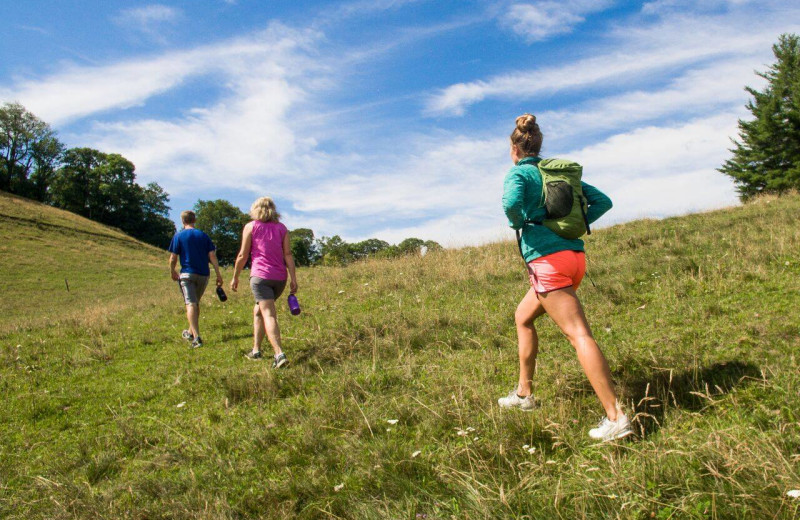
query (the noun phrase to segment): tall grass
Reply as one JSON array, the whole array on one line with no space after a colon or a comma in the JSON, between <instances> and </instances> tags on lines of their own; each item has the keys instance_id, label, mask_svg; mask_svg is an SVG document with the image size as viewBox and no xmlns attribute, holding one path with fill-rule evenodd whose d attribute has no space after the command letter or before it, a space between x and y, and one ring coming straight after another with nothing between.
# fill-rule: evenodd
<instances>
[{"instance_id":1,"label":"tall grass","mask_svg":"<svg viewBox=\"0 0 800 520\"><path fill-rule=\"evenodd\" d=\"M589 279L579 293L638 433L634 440L597 446L585 435L602 413L567 341L546 317L539 326L541 349L534 389L541 406L529 414L500 411L495 400L514 386L517 365L513 310L526 289L526 277L514 243L500 243L395 260L372 260L345 267L300 270L302 315L292 318L281 301L279 318L291 367L279 372L242 358L252 342L250 294L233 294L226 304L204 297L201 322L206 347L191 351L179 336L184 324L182 304L158 254L136 265L110 266L112 276L123 276L125 297L67 303L89 309L64 320L45 306L44 317L0 332L2 411L0 415L0 516L12 518L606 518L794 518L800 504L785 493L800 486L800 400L798 302L800 263L800 196L762 199L748 206L659 221L641 221L596 231L588 241ZM98 252L72 268L90 279L108 243L94 242ZM29 297L36 290L20 283L9 295L13 301ZM33 267L15 268L12 280L28 277ZM3 222L0 231L12 237L18 224ZM16 316L29 316L35 309L18 307Z\"/></svg>"}]
</instances>

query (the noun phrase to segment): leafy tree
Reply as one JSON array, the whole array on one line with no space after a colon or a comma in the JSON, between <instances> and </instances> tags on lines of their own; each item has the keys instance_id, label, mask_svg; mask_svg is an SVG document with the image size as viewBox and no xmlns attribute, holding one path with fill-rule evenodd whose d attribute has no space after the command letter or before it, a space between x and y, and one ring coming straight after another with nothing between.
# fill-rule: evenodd
<instances>
[{"instance_id":1,"label":"leafy tree","mask_svg":"<svg viewBox=\"0 0 800 520\"><path fill-rule=\"evenodd\" d=\"M323 265L343 265L350 262L352 259L348 243L343 240L338 234L331 237L323 237L319 240L317 245L319 249L320 260Z\"/></svg>"},{"instance_id":2,"label":"leafy tree","mask_svg":"<svg viewBox=\"0 0 800 520\"><path fill-rule=\"evenodd\" d=\"M53 205L108 225L114 226L135 237L158 247L166 247L175 229L174 225L168 218L168 196L158 184L152 183L145 187L136 184L135 165L119 154L107 154L91 148L73 148L64 152L62 165L53 175L49 193Z\"/></svg>"},{"instance_id":3,"label":"leafy tree","mask_svg":"<svg viewBox=\"0 0 800 520\"><path fill-rule=\"evenodd\" d=\"M398 244L398 247L401 254L419 254L421 247L425 245L425 241L418 238L407 238Z\"/></svg>"},{"instance_id":4,"label":"leafy tree","mask_svg":"<svg viewBox=\"0 0 800 520\"><path fill-rule=\"evenodd\" d=\"M220 263L225 265L234 263L240 246L243 227L250 219L248 215L225 199L208 200L198 200L194 207L197 218L196 227L207 233L217 247L217 256Z\"/></svg>"},{"instance_id":5,"label":"leafy tree","mask_svg":"<svg viewBox=\"0 0 800 520\"><path fill-rule=\"evenodd\" d=\"M800 189L800 39L797 35L783 34L772 48L777 61L766 72L757 74L768 81L762 92L746 86L746 91L754 97L746 106L755 118L751 121L738 120L740 141L734 140L733 157L725 162L719 171L733 178L741 199L746 200L760 193L780 193L792 189Z\"/></svg>"},{"instance_id":6,"label":"leafy tree","mask_svg":"<svg viewBox=\"0 0 800 520\"><path fill-rule=\"evenodd\" d=\"M291 249L296 265L301 266L310 266L316 259L317 252L314 241L314 234L312 230L307 228L298 228L290 231L290 243Z\"/></svg>"},{"instance_id":7,"label":"leafy tree","mask_svg":"<svg viewBox=\"0 0 800 520\"><path fill-rule=\"evenodd\" d=\"M351 244L349 246L350 255L357 260L373 256L391 246L389 243L375 238L371 238L357 243Z\"/></svg>"},{"instance_id":8,"label":"leafy tree","mask_svg":"<svg viewBox=\"0 0 800 520\"><path fill-rule=\"evenodd\" d=\"M11 192L43 201L47 199L48 184L63 151L63 146L57 139L54 131L44 122L28 111L20 103L6 103L0 109L0 190Z\"/></svg>"}]
</instances>

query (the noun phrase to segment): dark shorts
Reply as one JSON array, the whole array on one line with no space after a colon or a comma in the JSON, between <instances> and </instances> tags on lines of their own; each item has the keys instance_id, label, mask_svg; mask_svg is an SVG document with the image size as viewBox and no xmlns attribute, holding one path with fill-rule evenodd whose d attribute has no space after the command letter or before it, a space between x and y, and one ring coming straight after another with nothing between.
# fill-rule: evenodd
<instances>
[{"instance_id":1,"label":"dark shorts","mask_svg":"<svg viewBox=\"0 0 800 520\"><path fill-rule=\"evenodd\" d=\"M250 286L256 302L267 300L275 300L281 295L285 288L287 281L286 279L280 280L263 279L255 276L250 276Z\"/></svg>"},{"instance_id":2,"label":"dark shorts","mask_svg":"<svg viewBox=\"0 0 800 520\"><path fill-rule=\"evenodd\" d=\"M198 304L207 286L209 280L209 276L204 276L192 273L180 273L179 285L186 305L193 304Z\"/></svg>"}]
</instances>

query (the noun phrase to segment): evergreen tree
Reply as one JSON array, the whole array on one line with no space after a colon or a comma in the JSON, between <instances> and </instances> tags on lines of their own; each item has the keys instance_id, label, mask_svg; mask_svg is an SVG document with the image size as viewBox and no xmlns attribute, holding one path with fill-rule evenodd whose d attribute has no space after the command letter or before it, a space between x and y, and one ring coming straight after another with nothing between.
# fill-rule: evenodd
<instances>
[{"instance_id":1,"label":"evergreen tree","mask_svg":"<svg viewBox=\"0 0 800 520\"><path fill-rule=\"evenodd\" d=\"M733 157L725 162L719 171L733 178L741 199L746 200L760 193L781 193L791 189L800 189L800 37L793 34L783 34L772 48L777 61L765 72L757 74L768 81L762 92L746 86L746 91L754 97L746 106L755 118L751 121L739 120L739 133L741 141L734 140Z\"/></svg>"}]
</instances>

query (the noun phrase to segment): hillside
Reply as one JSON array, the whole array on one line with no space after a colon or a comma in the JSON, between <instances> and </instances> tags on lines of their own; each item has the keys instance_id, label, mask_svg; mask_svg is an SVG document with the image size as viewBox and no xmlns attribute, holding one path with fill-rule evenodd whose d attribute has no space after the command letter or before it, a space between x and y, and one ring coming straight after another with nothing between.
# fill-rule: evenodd
<instances>
[{"instance_id":1,"label":"hillside","mask_svg":"<svg viewBox=\"0 0 800 520\"><path fill-rule=\"evenodd\" d=\"M168 272L166 255L163 251L138 241L121 232L69 212L5 193L0 191L0 253L6 260L6 273L11 272L0 283L5 299L0 319L0 332L16 328L90 316L105 315L117 308L130 308L131 298L141 299L146 286L158 291L169 285L160 283Z\"/></svg>"},{"instance_id":2,"label":"hillside","mask_svg":"<svg viewBox=\"0 0 800 520\"><path fill-rule=\"evenodd\" d=\"M345 267L299 270L301 316L292 318L281 301L279 317L291 365L281 373L242 358L251 345L251 296L244 290L224 303L205 297L201 325L207 346L192 352L179 337L184 325L182 303L165 269L165 254L133 241L111 238L113 232L74 218L2 198L0 225L10 276L3 281L3 327L0 331L0 439L0 517L7 518L543 518L796 518L800 503L785 493L800 486L800 265L800 195L761 199L746 206L658 221L639 221L596 231L588 240L589 276L580 290L589 319L639 433L634 440L598 447L585 436L602 413L567 342L546 318L538 326L541 345L535 392L541 406L530 414L499 411L495 400L515 385L517 365L513 310L526 289L523 266L513 242L438 252L419 258L368 261ZM61 272L49 276L53 262L69 266L79 288L65 293ZM53 306L68 308L73 318L54 320ZM65 235L77 244L65 248Z\"/></svg>"}]
</instances>

